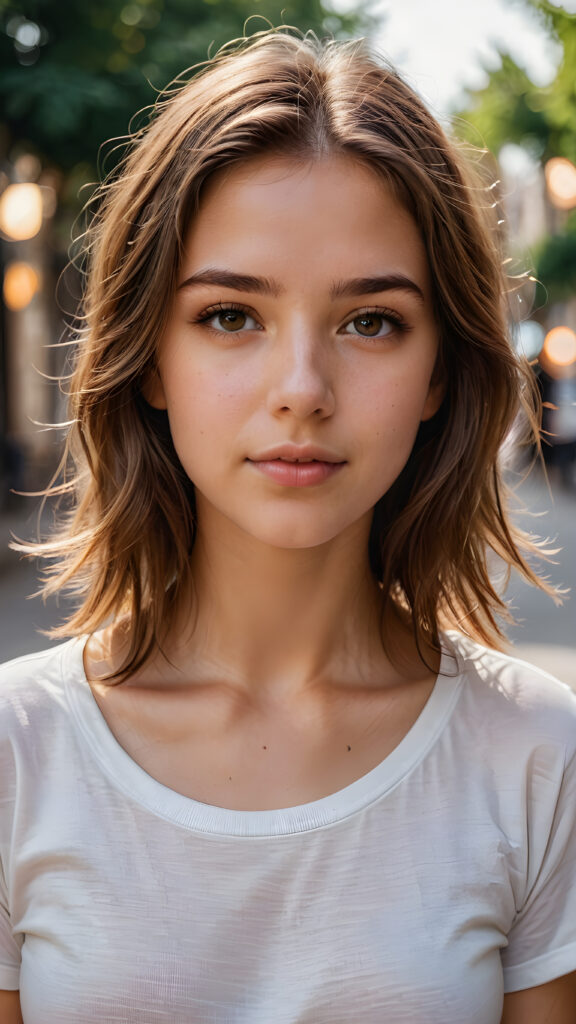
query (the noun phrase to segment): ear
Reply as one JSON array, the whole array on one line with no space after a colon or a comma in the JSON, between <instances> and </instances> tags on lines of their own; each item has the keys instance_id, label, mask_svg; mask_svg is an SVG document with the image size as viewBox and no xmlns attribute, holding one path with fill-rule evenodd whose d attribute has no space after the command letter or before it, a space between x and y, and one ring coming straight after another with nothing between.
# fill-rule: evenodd
<instances>
[{"instance_id":1,"label":"ear","mask_svg":"<svg viewBox=\"0 0 576 1024\"><path fill-rule=\"evenodd\" d=\"M145 399L153 408L166 410L167 404L165 394L161 378L158 369L153 369L144 380L142 387L142 394Z\"/></svg>"}]
</instances>

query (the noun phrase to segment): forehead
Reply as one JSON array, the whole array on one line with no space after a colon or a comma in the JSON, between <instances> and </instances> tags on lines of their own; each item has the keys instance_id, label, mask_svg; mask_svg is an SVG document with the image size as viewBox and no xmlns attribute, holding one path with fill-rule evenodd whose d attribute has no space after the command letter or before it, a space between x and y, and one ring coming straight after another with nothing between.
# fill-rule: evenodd
<instances>
[{"instance_id":1,"label":"forehead","mask_svg":"<svg viewBox=\"0 0 576 1024\"><path fill-rule=\"evenodd\" d=\"M428 265L425 248L417 225L395 191L375 169L346 153L313 160L303 160L282 156L259 157L217 172L208 182L202 194L199 210L189 228L185 246L184 271L192 273L201 266L227 266L249 273L271 273L271 264L284 278L296 280L312 273L315 279L321 277L324 268L332 279L337 273L364 275L385 270L417 276L422 287L428 287Z\"/></svg>"}]
</instances>

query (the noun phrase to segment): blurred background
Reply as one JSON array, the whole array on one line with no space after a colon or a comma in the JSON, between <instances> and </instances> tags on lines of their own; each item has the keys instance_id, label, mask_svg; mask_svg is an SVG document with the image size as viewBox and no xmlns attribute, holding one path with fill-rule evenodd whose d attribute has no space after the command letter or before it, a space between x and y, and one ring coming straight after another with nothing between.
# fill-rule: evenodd
<instances>
[{"instance_id":1,"label":"blurred background","mask_svg":"<svg viewBox=\"0 0 576 1024\"><path fill-rule=\"evenodd\" d=\"M37 537L39 500L17 494L45 488L57 465L63 435L48 426L66 418L65 402L56 380L67 366L67 328L81 293L80 271L69 264L72 240L83 231L82 209L97 181L115 165L126 132L143 124L158 92L178 73L213 54L224 41L282 23L342 39L365 34L395 64L449 130L464 142L485 151L481 159L496 183L492 192L506 237L510 272L519 278L511 294L511 324L516 345L530 361L544 397L544 468L536 468L518 488L518 517L525 528L549 539L559 551L545 570L552 583L576 590L576 0L557 3L539 0L379 0L356 4L345 0L165 0L0 0L0 608L0 661L49 645L39 630L61 621L67 605L28 598L37 589L37 568L7 548L11 536ZM576 686L576 604L573 597L559 606L513 577L506 593L517 624L506 629L517 653Z\"/></svg>"}]
</instances>

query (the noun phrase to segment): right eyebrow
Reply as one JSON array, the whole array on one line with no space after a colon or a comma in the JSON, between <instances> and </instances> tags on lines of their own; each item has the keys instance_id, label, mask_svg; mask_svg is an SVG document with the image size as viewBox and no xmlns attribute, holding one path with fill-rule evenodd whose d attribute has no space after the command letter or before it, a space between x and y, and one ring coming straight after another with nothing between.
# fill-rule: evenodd
<instances>
[{"instance_id":1,"label":"right eyebrow","mask_svg":"<svg viewBox=\"0 0 576 1024\"><path fill-rule=\"evenodd\" d=\"M207 268L191 275L178 286L178 290L199 285L213 285L229 288L238 291L249 292L277 297L285 290L278 283L266 278L242 274L219 268Z\"/></svg>"}]
</instances>

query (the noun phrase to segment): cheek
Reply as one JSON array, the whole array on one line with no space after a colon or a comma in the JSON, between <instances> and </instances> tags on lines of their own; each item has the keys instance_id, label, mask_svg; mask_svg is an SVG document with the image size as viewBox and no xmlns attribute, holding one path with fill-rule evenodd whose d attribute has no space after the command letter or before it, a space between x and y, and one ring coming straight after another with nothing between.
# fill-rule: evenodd
<instances>
[{"instance_id":1,"label":"cheek","mask_svg":"<svg viewBox=\"0 0 576 1024\"><path fill-rule=\"evenodd\" d=\"M365 410L372 425L375 436L394 438L404 448L410 450L417 433L425 407L429 389L428 378L415 368L412 373L390 376L383 380L374 379L360 394L358 400L360 408Z\"/></svg>"},{"instance_id":2,"label":"cheek","mask_svg":"<svg viewBox=\"0 0 576 1024\"><path fill-rule=\"evenodd\" d=\"M378 500L392 485L404 468L409 459L420 426L428 392L428 379L415 371L412 380L412 386L406 387L406 378L388 379L385 383L373 382L365 390L360 410L364 409L366 431L365 440L366 448L372 450L372 463L376 467L374 475L374 501Z\"/></svg>"},{"instance_id":3,"label":"cheek","mask_svg":"<svg viewBox=\"0 0 576 1024\"><path fill-rule=\"evenodd\" d=\"M191 470L207 454L225 444L229 447L231 439L237 433L247 409L249 400L249 388L245 374L239 379L230 373L212 373L208 370L195 369L187 372L185 367L181 367L178 373L166 374L164 378L168 414L172 437L178 456L190 476Z\"/></svg>"},{"instance_id":4,"label":"cheek","mask_svg":"<svg viewBox=\"0 0 576 1024\"><path fill-rule=\"evenodd\" d=\"M244 404L253 390L253 382L254 376L246 366L240 366L236 369L222 366L199 365L196 359L191 366L184 362L170 367L164 377L169 404L178 409L179 415L185 415L190 407L205 409L208 416L218 409L222 412L228 409L232 410Z\"/></svg>"}]
</instances>

